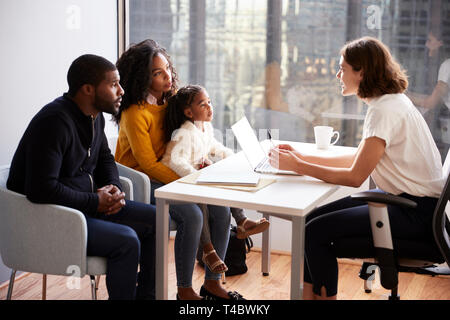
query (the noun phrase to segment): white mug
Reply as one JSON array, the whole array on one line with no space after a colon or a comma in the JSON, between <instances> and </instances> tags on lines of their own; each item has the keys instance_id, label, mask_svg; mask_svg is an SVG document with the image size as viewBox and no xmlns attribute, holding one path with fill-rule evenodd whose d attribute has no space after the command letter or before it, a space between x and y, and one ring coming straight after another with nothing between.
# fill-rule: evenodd
<instances>
[{"instance_id":1,"label":"white mug","mask_svg":"<svg viewBox=\"0 0 450 320\"><path fill-rule=\"evenodd\" d=\"M338 141L339 137L339 132L337 131L333 131L333 128L329 126L316 126L314 127L315 139L316 145L318 149L328 149L329 146L334 144ZM331 140L334 135L336 135L336 138L332 143Z\"/></svg>"}]
</instances>

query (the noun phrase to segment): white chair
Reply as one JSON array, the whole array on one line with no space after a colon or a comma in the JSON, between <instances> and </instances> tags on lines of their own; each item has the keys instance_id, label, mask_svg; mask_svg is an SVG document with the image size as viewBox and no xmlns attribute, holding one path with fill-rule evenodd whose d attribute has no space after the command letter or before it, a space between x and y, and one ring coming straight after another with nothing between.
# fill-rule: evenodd
<instances>
[{"instance_id":1,"label":"white chair","mask_svg":"<svg viewBox=\"0 0 450 320\"><path fill-rule=\"evenodd\" d=\"M116 161L116 165L120 176L129 179L132 184L133 200L139 202L150 204L150 197L151 183L149 177L143 173L125 166L117 162Z\"/></svg>"},{"instance_id":2,"label":"white chair","mask_svg":"<svg viewBox=\"0 0 450 320\"><path fill-rule=\"evenodd\" d=\"M116 163L118 170L120 176L128 178L132 183L134 201L150 204L151 202L150 198L151 182L148 176L141 172L125 166L117 162ZM169 226L169 231L176 231L177 226L174 220L170 219Z\"/></svg>"},{"instance_id":3,"label":"white chair","mask_svg":"<svg viewBox=\"0 0 450 320\"><path fill-rule=\"evenodd\" d=\"M0 166L0 251L4 264L12 270L6 299L11 300L16 270L43 274L43 282L42 299L46 298L46 274L80 277L90 275L92 299L96 300L99 276L106 273L107 260L103 257L87 256L87 229L85 216L80 211L59 205L45 204L36 204L29 201L24 195L6 189L6 183L9 173L9 166ZM121 178L121 182L128 199L132 200L133 191L131 181L126 178Z\"/></svg>"},{"instance_id":4,"label":"white chair","mask_svg":"<svg viewBox=\"0 0 450 320\"><path fill-rule=\"evenodd\" d=\"M107 138L108 144L109 147L112 155L116 154L115 153L116 148L117 144L118 136L112 136Z\"/></svg>"}]
</instances>

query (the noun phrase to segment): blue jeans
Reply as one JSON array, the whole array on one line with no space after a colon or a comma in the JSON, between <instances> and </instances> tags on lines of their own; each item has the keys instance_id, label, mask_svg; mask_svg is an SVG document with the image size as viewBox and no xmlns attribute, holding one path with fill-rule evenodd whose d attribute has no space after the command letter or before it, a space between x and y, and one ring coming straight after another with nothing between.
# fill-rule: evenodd
<instances>
[{"instance_id":1,"label":"blue jeans","mask_svg":"<svg viewBox=\"0 0 450 320\"><path fill-rule=\"evenodd\" d=\"M86 216L88 233L87 240L87 255L107 257L107 265L106 284L110 300L122 299L155 299L155 225L156 211L155 206L126 200L126 205L116 214L107 216L99 214L95 217ZM137 275L138 264L140 264L140 271Z\"/></svg>"},{"instance_id":2,"label":"blue jeans","mask_svg":"<svg viewBox=\"0 0 450 320\"><path fill-rule=\"evenodd\" d=\"M195 204L189 203L185 204L170 205L169 210L170 218L174 220L177 224L177 231L175 241L175 260L177 280L177 286L184 288L192 287L192 278L203 222L203 214L199 206ZM228 207L208 205L210 229L212 243L219 257L224 261L229 239L231 215ZM213 273L206 267L205 276L205 280L219 280L222 275ZM152 181L151 186L151 203L155 204L154 190L155 190L163 185Z\"/></svg>"}]
</instances>

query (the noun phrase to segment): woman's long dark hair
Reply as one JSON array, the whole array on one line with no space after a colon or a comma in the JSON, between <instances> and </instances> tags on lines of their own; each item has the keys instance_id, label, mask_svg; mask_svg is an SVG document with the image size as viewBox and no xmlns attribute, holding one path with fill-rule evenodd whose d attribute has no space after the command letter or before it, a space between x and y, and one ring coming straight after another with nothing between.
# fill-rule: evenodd
<instances>
[{"instance_id":1,"label":"woman's long dark hair","mask_svg":"<svg viewBox=\"0 0 450 320\"><path fill-rule=\"evenodd\" d=\"M120 75L120 84L125 92L122 98L122 102L118 112L114 117L115 122L119 125L122 112L127 109L130 105L142 103L147 98L152 79L150 69L155 55L160 54L164 56L169 63L172 76L172 86L170 91L164 94L163 98L167 99L175 93L177 89L178 78L176 71L166 50L153 40L147 39L137 44L133 45L121 55L116 64L118 70Z\"/></svg>"},{"instance_id":2,"label":"woman's long dark hair","mask_svg":"<svg viewBox=\"0 0 450 320\"><path fill-rule=\"evenodd\" d=\"M198 85L189 85L179 89L177 93L168 99L168 104L163 126L164 134L164 138L166 143L171 140L172 134L175 130L180 128L185 121L190 119L185 116L184 111L185 109L190 107L195 98L196 95L204 89L204 88Z\"/></svg>"}]
</instances>

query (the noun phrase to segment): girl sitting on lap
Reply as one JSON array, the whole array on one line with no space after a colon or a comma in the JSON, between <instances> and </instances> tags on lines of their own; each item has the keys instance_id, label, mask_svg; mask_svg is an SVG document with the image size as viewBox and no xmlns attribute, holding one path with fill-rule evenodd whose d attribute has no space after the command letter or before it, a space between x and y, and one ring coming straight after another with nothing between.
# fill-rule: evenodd
<instances>
[{"instance_id":1,"label":"girl sitting on lap","mask_svg":"<svg viewBox=\"0 0 450 320\"><path fill-rule=\"evenodd\" d=\"M165 138L168 144L162 160L163 164L169 167L181 177L189 174L233 154L232 150L226 147L214 138L211 122L213 118L213 108L208 94L203 87L195 85L189 85L182 88L168 100L167 112L164 123ZM203 251L202 259L212 272L219 273L227 272L228 268L216 253L211 241L208 219L208 212L206 206L201 206L204 215L202 232L200 239L200 247ZM248 219L241 208L231 208L231 212L237 223L237 238L242 239L250 235L262 232L269 227L269 222L264 218L258 221Z\"/></svg>"}]
</instances>

